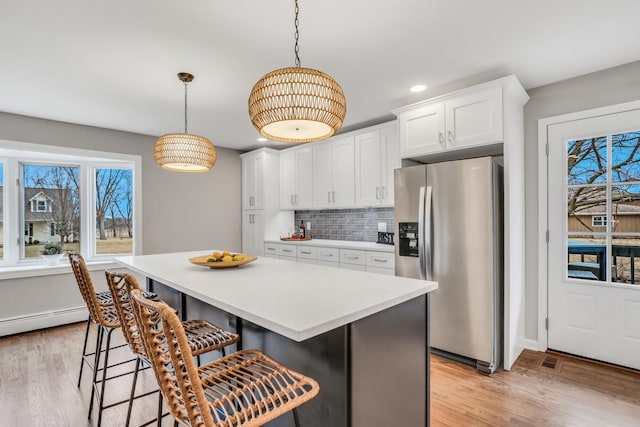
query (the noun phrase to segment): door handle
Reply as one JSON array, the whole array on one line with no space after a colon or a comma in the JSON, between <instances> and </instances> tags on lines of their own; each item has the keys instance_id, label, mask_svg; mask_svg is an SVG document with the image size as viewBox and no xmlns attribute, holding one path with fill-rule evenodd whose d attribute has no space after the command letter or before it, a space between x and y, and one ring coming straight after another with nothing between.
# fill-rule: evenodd
<instances>
[{"instance_id":1,"label":"door handle","mask_svg":"<svg viewBox=\"0 0 640 427\"><path fill-rule=\"evenodd\" d=\"M425 187L420 187L419 193L419 197L418 230L418 253L419 269L420 279L426 279L426 269L425 246L424 242L425 238L425 232L424 228L425 220Z\"/></svg>"},{"instance_id":2,"label":"door handle","mask_svg":"<svg viewBox=\"0 0 640 427\"><path fill-rule=\"evenodd\" d=\"M432 236L431 220L432 210L432 187L428 186L426 190L425 203L425 221L424 228L425 232L423 240L424 240L425 256L425 274L426 280L433 280L432 261L432 244L431 246Z\"/></svg>"}]
</instances>

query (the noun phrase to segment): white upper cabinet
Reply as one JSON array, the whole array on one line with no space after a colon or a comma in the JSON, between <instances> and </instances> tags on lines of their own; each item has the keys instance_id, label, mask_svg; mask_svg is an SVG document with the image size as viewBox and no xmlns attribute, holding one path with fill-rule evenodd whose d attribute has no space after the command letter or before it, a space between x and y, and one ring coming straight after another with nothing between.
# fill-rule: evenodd
<instances>
[{"instance_id":1,"label":"white upper cabinet","mask_svg":"<svg viewBox=\"0 0 640 427\"><path fill-rule=\"evenodd\" d=\"M393 206L394 200L393 190L394 186L393 179L393 170L401 166L399 150L397 125L392 125L361 134L355 135L355 206Z\"/></svg>"},{"instance_id":2,"label":"white upper cabinet","mask_svg":"<svg viewBox=\"0 0 640 427\"><path fill-rule=\"evenodd\" d=\"M242 158L242 209L264 209L264 169L266 152L258 151L246 156Z\"/></svg>"},{"instance_id":3,"label":"white upper cabinet","mask_svg":"<svg viewBox=\"0 0 640 427\"><path fill-rule=\"evenodd\" d=\"M313 167L312 148L308 145L303 147L292 149L282 151L280 155L280 208L286 210L307 209L312 207L313 182Z\"/></svg>"},{"instance_id":4,"label":"white upper cabinet","mask_svg":"<svg viewBox=\"0 0 640 427\"><path fill-rule=\"evenodd\" d=\"M431 100L424 101L396 110L400 129L400 150L401 158L412 158L452 150L495 144L503 141L503 88L501 84L487 84Z\"/></svg>"},{"instance_id":5,"label":"white upper cabinet","mask_svg":"<svg viewBox=\"0 0 640 427\"><path fill-rule=\"evenodd\" d=\"M313 208L353 207L354 203L354 136L336 138L325 142L313 144Z\"/></svg>"}]
</instances>

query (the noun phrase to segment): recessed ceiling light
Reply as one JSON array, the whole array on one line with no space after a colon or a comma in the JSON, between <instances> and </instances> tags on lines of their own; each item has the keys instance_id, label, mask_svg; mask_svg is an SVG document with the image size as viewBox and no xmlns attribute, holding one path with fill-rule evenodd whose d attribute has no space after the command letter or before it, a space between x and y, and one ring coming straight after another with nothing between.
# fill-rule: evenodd
<instances>
[{"instance_id":1,"label":"recessed ceiling light","mask_svg":"<svg viewBox=\"0 0 640 427\"><path fill-rule=\"evenodd\" d=\"M257 141L261 142L265 142L269 140L268 139L263 137L259 137L258 139L257 137Z\"/></svg>"},{"instance_id":2,"label":"recessed ceiling light","mask_svg":"<svg viewBox=\"0 0 640 427\"><path fill-rule=\"evenodd\" d=\"M426 90L427 87L428 86L420 84L422 85L415 85L410 88L410 91L413 92L421 92L425 90Z\"/></svg>"}]
</instances>

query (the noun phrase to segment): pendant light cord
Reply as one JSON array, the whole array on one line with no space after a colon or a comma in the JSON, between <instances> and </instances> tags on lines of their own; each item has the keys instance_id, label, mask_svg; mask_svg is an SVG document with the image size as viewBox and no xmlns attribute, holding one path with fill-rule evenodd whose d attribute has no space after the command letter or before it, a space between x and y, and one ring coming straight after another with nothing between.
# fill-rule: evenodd
<instances>
[{"instance_id":1,"label":"pendant light cord","mask_svg":"<svg viewBox=\"0 0 640 427\"><path fill-rule=\"evenodd\" d=\"M185 81L184 84L185 89L185 93L184 97L185 101L184 116L185 114L185 129L184 133L187 134L187 111L187 88L188 82Z\"/></svg>"},{"instance_id":2,"label":"pendant light cord","mask_svg":"<svg viewBox=\"0 0 640 427\"><path fill-rule=\"evenodd\" d=\"M299 17L298 19L299 11L298 0L295 0L295 19L294 23L295 27L295 63L296 67L300 68L301 64L299 56L299 28L298 30L299 22Z\"/></svg>"}]
</instances>

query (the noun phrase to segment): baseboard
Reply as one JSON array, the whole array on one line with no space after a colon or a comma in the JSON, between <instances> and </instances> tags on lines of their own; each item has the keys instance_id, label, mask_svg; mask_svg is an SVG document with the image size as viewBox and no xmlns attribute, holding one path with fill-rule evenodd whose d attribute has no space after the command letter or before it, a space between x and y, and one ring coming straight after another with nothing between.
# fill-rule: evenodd
<instances>
[{"instance_id":1,"label":"baseboard","mask_svg":"<svg viewBox=\"0 0 640 427\"><path fill-rule=\"evenodd\" d=\"M524 348L535 351L546 351L546 348L542 349L540 348L540 344L537 340L529 339L524 339L523 342Z\"/></svg>"},{"instance_id":2,"label":"baseboard","mask_svg":"<svg viewBox=\"0 0 640 427\"><path fill-rule=\"evenodd\" d=\"M4 336L46 328L72 323L83 321L88 318L88 309L84 306L65 309L38 313L10 318L0 319L0 336Z\"/></svg>"}]
</instances>

